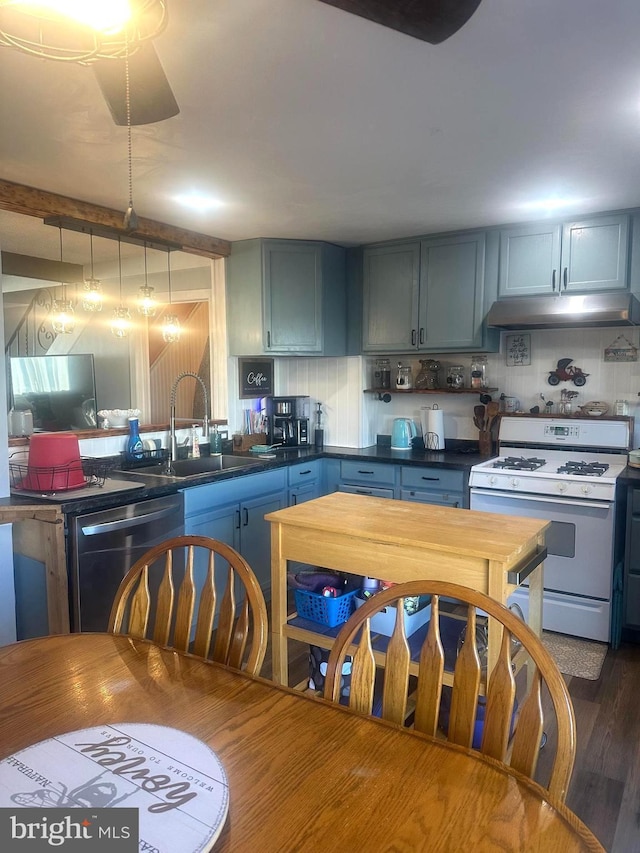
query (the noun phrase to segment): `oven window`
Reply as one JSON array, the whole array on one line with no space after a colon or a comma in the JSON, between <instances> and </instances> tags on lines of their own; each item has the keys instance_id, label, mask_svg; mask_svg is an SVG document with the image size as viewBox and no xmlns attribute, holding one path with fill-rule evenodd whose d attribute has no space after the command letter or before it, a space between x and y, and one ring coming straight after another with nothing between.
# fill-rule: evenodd
<instances>
[{"instance_id":1,"label":"oven window","mask_svg":"<svg viewBox=\"0 0 640 853\"><path fill-rule=\"evenodd\" d=\"M550 526L546 532L546 543L549 555L571 558L575 557L576 524L571 523L552 521Z\"/></svg>"}]
</instances>

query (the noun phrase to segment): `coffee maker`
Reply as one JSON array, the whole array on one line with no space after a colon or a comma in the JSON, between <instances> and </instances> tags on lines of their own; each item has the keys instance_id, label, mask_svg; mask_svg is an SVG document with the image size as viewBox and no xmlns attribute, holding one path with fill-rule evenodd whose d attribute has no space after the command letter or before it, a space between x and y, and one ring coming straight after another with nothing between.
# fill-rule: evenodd
<instances>
[{"instance_id":1,"label":"coffee maker","mask_svg":"<svg viewBox=\"0 0 640 853\"><path fill-rule=\"evenodd\" d=\"M273 445L281 444L286 447L309 446L309 438L308 396L290 396L284 397L268 396L266 400L267 424L267 443Z\"/></svg>"}]
</instances>

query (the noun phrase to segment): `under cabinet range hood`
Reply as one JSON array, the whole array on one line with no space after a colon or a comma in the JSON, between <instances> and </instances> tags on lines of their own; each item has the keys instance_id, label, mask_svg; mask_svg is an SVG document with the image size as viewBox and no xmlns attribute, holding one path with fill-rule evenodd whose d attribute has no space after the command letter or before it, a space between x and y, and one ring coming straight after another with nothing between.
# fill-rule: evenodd
<instances>
[{"instance_id":1,"label":"under cabinet range hood","mask_svg":"<svg viewBox=\"0 0 640 853\"><path fill-rule=\"evenodd\" d=\"M487 315L486 326L504 329L534 329L640 325L640 301L633 295L627 292L573 295L562 294L553 296L515 297L494 302Z\"/></svg>"}]
</instances>

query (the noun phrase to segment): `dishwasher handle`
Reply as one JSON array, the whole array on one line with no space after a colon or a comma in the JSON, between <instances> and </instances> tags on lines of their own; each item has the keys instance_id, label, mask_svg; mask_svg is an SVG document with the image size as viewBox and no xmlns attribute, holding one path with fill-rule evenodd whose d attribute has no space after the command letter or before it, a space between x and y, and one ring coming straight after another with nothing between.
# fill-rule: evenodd
<instances>
[{"instance_id":1,"label":"dishwasher handle","mask_svg":"<svg viewBox=\"0 0 640 853\"><path fill-rule=\"evenodd\" d=\"M97 535L109 532L135 527L173 515L179 506L170 506L156 511L121 519L81 527L82 533L86 536Z\"/></svg>"}]
</instances>

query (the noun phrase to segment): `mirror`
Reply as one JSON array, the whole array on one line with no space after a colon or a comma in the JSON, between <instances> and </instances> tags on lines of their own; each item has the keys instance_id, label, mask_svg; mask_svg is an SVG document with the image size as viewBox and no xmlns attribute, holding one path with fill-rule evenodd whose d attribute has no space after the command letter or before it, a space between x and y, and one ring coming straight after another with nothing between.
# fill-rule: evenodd
<instances>
[{"instance_id":1,"label":"mirror","mask_svg":"<svg viewBox=\"0 0 640 853\"><path fill-rule=\"evenodd\" d=\"M179 343L164 344L159 328L169 305L167 258L166 252L148 249L146 276L143 248L121 243L122 283L118 271L118 241L94 237L94 277L100 280L105 296L103 311L93 314L81 308L82 282L66 284L66 296L75 303L76 326L72 334L54 336L51 331L50 315L52 299L61 297L61 282L17 276L2 275L5 346L11 342L10 353L23 355L92 352L95 360L97 408L141 408L143 423L168 424L170 389L177 375L186 370L196 372L211 390L212 260L181 252L171 252L171 312L179 316L183 330ZM17 218L21 229L29 225L31 235L30 256L60 261L59 230L31 217L3 213L0 217L0 244L3 251L24 251L24 241L17 244L7 237L6 216ZM82 264L87 279L91 274L89 237L85 234L63 231L63 262ZM186 381L179 384L176 415L189 419L202 417L204 406L199 383ZM133 327L128 337L119 340L111 333L110 320L122 294L122 301L130 310ZM159 304L157 317L148 319L139 315L134 304L139 288L145 283L152 287ZM210 394L210 413L214 412Z\"/></svg>"}]
</instances>

